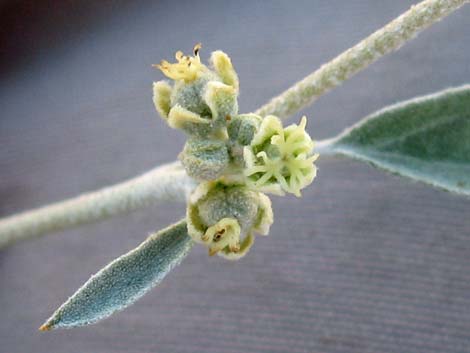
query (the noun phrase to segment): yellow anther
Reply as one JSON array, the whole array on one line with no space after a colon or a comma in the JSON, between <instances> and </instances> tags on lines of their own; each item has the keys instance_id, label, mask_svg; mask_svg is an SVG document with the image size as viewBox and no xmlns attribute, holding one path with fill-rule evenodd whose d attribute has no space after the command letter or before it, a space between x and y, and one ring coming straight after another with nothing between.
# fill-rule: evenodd
<instances>
[{"instance_id":1,"label":"yellow anther","mask_svg":"<svg viewBox=\"0 0 470 353\"><path fill-rule=\"evenodd\" d=\"M184 55L182 51L178 51L175 53L176 63L169 63L168 61L162 60L160 64L152 65L156 67L161 70L163 74L170 78L174 80L183 80L187 83L191 82L198 78L200 74L206 71L207 67L201 63L199 55L199 51L202 45L199 42L194 48L194 56L192 57Z\"/></svg>"}]
</instances>

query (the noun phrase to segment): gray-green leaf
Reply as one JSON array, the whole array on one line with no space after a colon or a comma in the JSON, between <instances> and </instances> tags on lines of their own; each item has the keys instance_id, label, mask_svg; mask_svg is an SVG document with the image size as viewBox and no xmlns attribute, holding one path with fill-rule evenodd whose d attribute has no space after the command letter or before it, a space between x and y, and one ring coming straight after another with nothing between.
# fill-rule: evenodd
<instances>
[{"instance_id":1,"label":"gray-green leaf","mask_svg":"<svg viewBox=\"0 0 470 353\"><path fill-rule=\"evenodd\" d=\"M54 313L40 329L44 331L59 328L67 328L90 324L110 316L114 312L123 309L134 302L162 280L170 270L180 263L189 252L193 243L187 232L186 221L183 220L149 236L140 246L115 260L109 264L92 277Z\"/></svg>"},{"instance_id":2,"label":"gray-green leaf","mask_svg":"<svg viewBox=\"0 0 470 353\"><path fill-rule=\"evenodd\" d=\"M320 149L327 154L332 152L368 162L375 166L390 172L420 181L442 189L465 195L470 195L470 84L457 88L448 89L438 93L417 98L390 106L375 113L366 118L334 139L319 144Z\"/></svg>"}]
</instances>

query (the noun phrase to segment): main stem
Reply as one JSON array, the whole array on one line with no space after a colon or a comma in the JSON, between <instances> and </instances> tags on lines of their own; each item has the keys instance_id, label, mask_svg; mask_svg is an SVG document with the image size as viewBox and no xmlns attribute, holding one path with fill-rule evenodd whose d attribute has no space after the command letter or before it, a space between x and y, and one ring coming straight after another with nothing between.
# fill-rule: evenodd
<instances>
[{"instance_id":1,"label":"main stem","mask_svg":"<svg viewBox=\"0 0 470 353\"><path fill-rule=\"evenodd\" d=\"M161 166L128 181L74 198L6 218L0 221L0 248L19 240L35 237L51 232L70 228L82 224L90 223L134 210L158 201L168 201L179 200L184 201L189 192L194 188L195 184L187 175L178 162L175 162Z\"/></svg>"},{"instance_id":2,"label":"main stem","mask_svg":"<svg viewBox=\"0 0 470 353\"><path fill-rule=\"evenodd\" d=\"M263 116L270 114L283 118L289 117L299 110L311 104L318 98L368 66L384 55L396 50L423 30L451 13L470 0L426 0L414 6L391 22L354 46L341 54L331 61L323 65L317 70L285 91L257 110L256 114Z\"/></svg>"},{"instance_id":3,"label":"main stem","mask_svg":"<svg viewBox=\"0 0 470 353\"><path fill-rule=\"evenodd\" d=\"M0 220L0 248L19 240L35 237L47 233L101 220L116 215L138 209L156 201L184 199L195 183L187 177L182 169L176 163L157 168L126 182L61 202ZM287 117L314 101L320 96L340 84L384 55L397 49L424 29L455 11L469 0L425 0L412 8L370 36L337 57L260 108L256 113L263 116L271 114L281 117ZM328 141L319 141L318 148L328 153Z\"/></svg>"}]
</instances>

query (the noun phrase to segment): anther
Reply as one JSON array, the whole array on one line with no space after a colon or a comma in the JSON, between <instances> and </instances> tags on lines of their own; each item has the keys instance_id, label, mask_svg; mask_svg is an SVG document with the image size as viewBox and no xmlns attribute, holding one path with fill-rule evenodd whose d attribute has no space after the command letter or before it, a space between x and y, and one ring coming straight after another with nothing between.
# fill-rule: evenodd
<instances>
[{"instance_id":1,"label":"anther","mask_svg":"<svg viewBox=\"0 0 470 353\"><path fill-rule=\"evenodd\" d=\"M193 52L194 52L194 56L197 56L202 46L202 44L201 43L197 43L194 47Z\"/></svg>"}]
</instances>

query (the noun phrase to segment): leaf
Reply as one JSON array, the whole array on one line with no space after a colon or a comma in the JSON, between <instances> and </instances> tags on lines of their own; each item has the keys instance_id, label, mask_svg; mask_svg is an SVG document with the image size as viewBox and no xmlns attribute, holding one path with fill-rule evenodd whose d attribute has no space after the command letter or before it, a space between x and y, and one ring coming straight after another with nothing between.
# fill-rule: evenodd
<instances>
[{"instance_id":1,"label":"leaf","mask_svg":"<svg viewBox=\"0 0 470 353\"><path fill-rule=\"evenodd\" d=\"M334 139L320 143L320 154L323 149L326 155L331 152L371 163L375 167L428 184L449 191L465 195L470 195L470 85L465 85L458 88L448 89L438 93L417 98L387 107L367 117Z\"/></svg>"},{"instance_id":2,"label":"leaf","mask_svg":"<svg viewBox=\"0 0 470 353\"><path fill-rule=\"evenodd\" d=\"M116 259L93 276L52 315L39 330L45 331L60 328L69 328L94 323L109 316L116 311L121 310L133 303L163 279L169 271L179 264L189 252L193 243L187 232L185 219L149 236L139 247Z\"/></svg>"}]
</instances>

